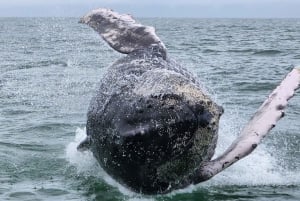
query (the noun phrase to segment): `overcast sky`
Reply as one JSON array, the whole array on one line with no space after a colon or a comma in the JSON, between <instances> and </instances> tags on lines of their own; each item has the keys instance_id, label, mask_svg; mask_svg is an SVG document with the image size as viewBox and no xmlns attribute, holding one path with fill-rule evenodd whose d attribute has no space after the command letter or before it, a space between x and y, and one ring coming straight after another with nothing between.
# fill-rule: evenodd
<instances>
[{"instance_id":1,"label":"overcast sky","mask_svg":"<svg viewBox=\"0 0 300 201\"><path fill-rule=\"evenodd\" d=\"M123 13L129 13L138 17L197 17L212 18L217 17L236 18L234 17L243 18L300 18L300 0L0 0L0 17L44 17L61 16L66 17L68 16L77 17L81 16L93 8L102 7L108 7Z\"/></svg>"}]
</instances>

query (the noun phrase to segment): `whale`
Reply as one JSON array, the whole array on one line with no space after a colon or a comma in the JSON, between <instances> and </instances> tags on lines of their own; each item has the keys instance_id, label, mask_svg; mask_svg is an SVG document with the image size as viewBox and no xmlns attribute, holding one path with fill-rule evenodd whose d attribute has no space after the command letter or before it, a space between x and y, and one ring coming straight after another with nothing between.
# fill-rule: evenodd
<instances>
[{"instance_id":1,"label":"whale","mask_svg":"<svg viewBox=\"0 0 300 201\"><path fill-rule=\"evenodd\" d=\"M110 9L100 8L91 11L81 18L79 22L88 25L94 29L111 48L125 55L112 64L100 81L98 89L88 108L86 129L88 137L76 148L81 151L90 150L101 166L109 175L123 185L136 192L146 194L162 194L210 179L217 174L252 152L283 115L288 101L299 87L300 79L300 68L294 68L274 91L269 96L246 125L238 137L222 155L212 160L217 145L219 121L224 111L223 107L217 104L203 88L197 77L186 68L170 57L164 44L156 34L154 27L142 25L129 14L120 14Z\"/></svg>"}]
</instances>

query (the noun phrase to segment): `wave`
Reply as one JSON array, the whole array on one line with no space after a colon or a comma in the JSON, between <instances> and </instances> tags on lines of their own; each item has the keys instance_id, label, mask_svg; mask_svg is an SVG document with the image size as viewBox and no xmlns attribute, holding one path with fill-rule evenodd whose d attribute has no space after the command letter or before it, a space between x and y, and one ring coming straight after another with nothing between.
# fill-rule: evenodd
<instances>
[{"instance_id":1,"label":"wave","mask_svg":"<svg viewBox=\"0 0 300 201\"><path fill-rule=\"evenodd\" d=\"M253 55L264 56L271 56L276 55L282 53L281 51L277 50L258 50L254 52Z\"/></svg>"},{"instance_id":2,"label":"wave","mask_svg":"<svg viewBox=\"0 0 300 201\"><path fill-rule=\"evenodd\" d=\"M255 52L255 50L253 49L231 49L226 52L238 53L242 53Z\"/></svg>"},{"instance_id":3,"label":"wave","mask_svg":"<svg viewBox=\"0 0 300 201\"><path fill-rule=\"evenodd\" d=\"M24 65L24 66L33 67L46 67L54 65L52 66L58 66L67 67L68 65L68 61L58 60L43 60L45 61L31 62L29 63Z\"/></svg>"},{"instance_id":4,"label":"wave","mask_svg":"<svg viewBox=\"0 0 300 201\"><path fill-rule=\"evenodd\" d=\"M297 55L292 58L294 59L300 59L300 55Z\"/></svg>"},{"instance_id":5,"label":"wave","mask_svg":"<svg viewBox=\"0 0 300 201\"><path fill-rule=\"evenodd\" d=\"M30 151L43 152L52 151L52 150L44 145L38 144L37 143L33 144L18 143L6 142L0 142L0 146L6 147L6 149L10 149L10 148L14 150L16 149L24 151Z\"/></svg>"},{"instance_id":6,"label":"wave","mask_svg":"<svg viewBox=\"0 0 300 201\"><path fill-rule=\"evenodd\" d=\"M218 53L222 52L237 53L252 53L253 55L264 56L271 56L276 55L282 53L281 51L277 50L264 50L248 49L235 49L223 50L209 49L205 49L201 52L206 53Z\"/></svg>"},{"instance_id":7,"label":"wave","mask_svg":"<svg viewBox=\"0 0 300 201\"><path fill-rule=\"evenodd\" d=\"M206 53L216 53L223 52L221 50L207 49L205 49L201 52Z\"/></svg>"}]
</instances>

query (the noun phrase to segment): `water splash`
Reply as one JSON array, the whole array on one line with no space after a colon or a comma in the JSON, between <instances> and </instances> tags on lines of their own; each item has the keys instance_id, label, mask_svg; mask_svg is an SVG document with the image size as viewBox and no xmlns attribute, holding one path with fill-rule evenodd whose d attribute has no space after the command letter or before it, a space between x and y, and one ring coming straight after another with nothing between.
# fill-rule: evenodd
<instances>
[{"instance_id":1,"label":"water splash","mask_svg":"<svg viewBox=\"0 0 300 201\"><path fill-rule=\"evenodd\" d=\"M86 138L86 128L80 129L82 128L77 128L74 140L67 145L66 152L66 157L70 164L74 165L77 169L78 173L81 173L87 176L91 175L96 177L100 179L98 180L103 180L108 184L113 187L117 188L124 196L126 200L131 201L154 201L154 199L152 198L148 198L140 194L133 192L122 185L115 180L111 177L101 168L91 152L89 151L84 151L82 152L77 150L77 146Z\"/></svg>"},{"instance_id":2,"label":"water splash","mask_svg":"<svg viewBox=\"0 0 300 201\"><path fill-rule=\"evenodd\" d=\"M184 189L179 189L168 194L167 197L172 197L180 194L191 193L201 188L205 188L225 186L253 186L270 185L274 186L289 185L299 185L300 172L290 172L281 167L277 163L276 158L267 151L269 149L262 143L252 154L227 169L209 181L196 185L191 185ZM145 196L131 191L117 182L102 169L90 151L78 152L77 147L81 141L85 139L86 135L86 129L77 128L75 138L75 140L69 143L66 149L66 157L70 164L74 165L77 169L78 172L87 175L91 175L96 177L113 187L118 189L118 191L123 195L124 200L133 201L139 200L148 201L156 200L161 198L161 196ZM236 125L240 125L237 121L235 125L230 124L235 116L236 115L231 115L222 119L226 119L220 123L220 130L219 143L216 151L216 155L221 154L234 139L235 139L239 129Z\"/></svg>"},{"instance_id":3,"label":"water splash","mask_svg":"<svg viewBox=\"0 0 300 201\"><path fill-rule=\"evenodd\" d=\"M293 172L279 165L278 161L280 154L278 149L268 146L263 141L253 153L248 156L222 172L206 183L208 185L218 186L227 185L245 185L249 186L272 185L298 185L300 182L300 172ZM227 148L237 137L242 127L246 123L244 118L237 118L239 115L237 110L235 113L228 114L224 114L220 124L219 138L215 156L216 156L224 152Z\"/></svg>"}]
</instances>

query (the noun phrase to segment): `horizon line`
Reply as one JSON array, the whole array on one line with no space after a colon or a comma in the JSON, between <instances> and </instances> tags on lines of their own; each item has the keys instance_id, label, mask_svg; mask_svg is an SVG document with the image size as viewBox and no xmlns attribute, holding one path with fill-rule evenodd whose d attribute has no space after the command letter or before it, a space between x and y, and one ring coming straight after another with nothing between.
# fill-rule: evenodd
<instances>
[{"instance_id":1,"label":"horizon line","mask_svg":"<svg viewBox=\"0 0 300 201\"><path fill-rule=\"evenodd\" d=\"M134 18L151 19L155 18L160 19L183 19L300 19L300 17L285 17L279 16L261 17L228 17L224 16L224 17L219 16L201 17L183 16L134 16ZM37 16L1 16L0 14L0 18L78 18L78 19L82 17L83 16Z\"/></svg>"}]
</instances>

